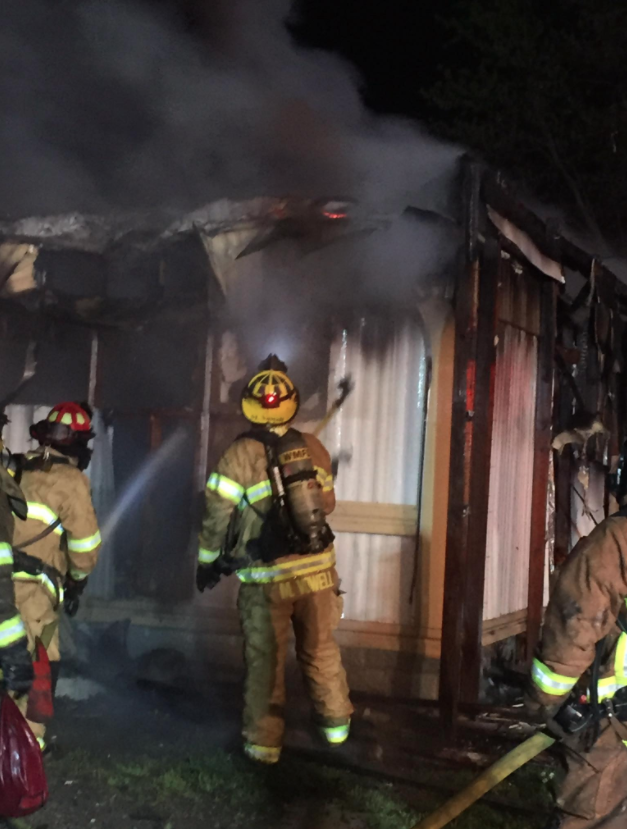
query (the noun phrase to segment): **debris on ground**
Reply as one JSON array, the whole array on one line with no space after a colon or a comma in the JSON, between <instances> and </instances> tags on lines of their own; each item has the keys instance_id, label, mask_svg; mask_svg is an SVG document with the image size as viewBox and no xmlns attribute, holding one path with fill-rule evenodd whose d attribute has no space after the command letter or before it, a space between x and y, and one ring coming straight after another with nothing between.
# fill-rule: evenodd
<instances>
[{"instance_id":1,"label":"debris on ground","mask_svg":"<svg viewBox=\"0 0 627 829\"><path fill-rule=\"evenodd\" d=\"M288 728L287 745L280 763L272 767L258 766L240 754L239 697L230 689L213 689L213 707L208 711L205 697L184 699L152 689L132 693L125 687L121 693L81 700L59 700L50 756L45 759L50 791L49 804L20 824L32 829L156 829L254 829L409 829L473 779L478 769L437 756L425 757L429 740L422 746L420 729L399 725L400 716L395 719L395 738L405 745L398 747L386 741L391 722L385 712L369 705L369 715L362 721L358 710L352 739L339 749L331 750L316 742L315 733L301 712ZM542 829L552 806L555 768L533 762L505 781L453 823L450 829ZM465 753L489 756L482 731L480 747L466 746ZM387 756L381 760L374 749L383 745Z\"/></svg>"},{"instance_id":2,"label":"debris on ground","mask_svg":"<svg viewBox=\"0 0 627 829\"><path fill-rule=\"evenodd\" d=\"M45 809L25 821L33 829L54 829L95 826L101 829L204 829L208 827L236 829L271 826L286 829L409 829L449 796L438 790L436 775L422 787L403 786L287 753L278 767L257 766L239 754L209 749L204 756L172 757L160 750L154 757L140 756L131 761L120 761L112 754L106 757L78 749L48 763L51 798ZM531 790L537 801L539 786L545 783L534 768L498 788L508 805L479 803L458 819L454 829L540 829L547 813L540 807L532 811L525 802ZM449 789L462 788L472 775L457 772L446 780ZM70 787L67 776L71 769L73 776Z\"/></svg>"}]
</instances>

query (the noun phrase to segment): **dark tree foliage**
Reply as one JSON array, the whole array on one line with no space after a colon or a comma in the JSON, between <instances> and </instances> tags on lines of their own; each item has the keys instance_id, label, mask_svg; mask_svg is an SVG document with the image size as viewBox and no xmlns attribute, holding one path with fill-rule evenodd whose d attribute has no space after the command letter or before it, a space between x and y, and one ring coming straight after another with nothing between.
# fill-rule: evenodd
<instances>
[{"instance_id":1,"label":"dark tree foliage","mask_svg":"<svg viewBox=\"0 0 627 829\"><path fill-rule=\"evenodd\" d=\"M431 124L440 134L465 142L492 163L503 167L510 175L528 183L536 195L562 207L602 245L603 238L626 248L627 240L627 3L603 0L460 0L446 24L449 33L441 76L423 92L431 108Z\"/></svg>"}]
</instances>

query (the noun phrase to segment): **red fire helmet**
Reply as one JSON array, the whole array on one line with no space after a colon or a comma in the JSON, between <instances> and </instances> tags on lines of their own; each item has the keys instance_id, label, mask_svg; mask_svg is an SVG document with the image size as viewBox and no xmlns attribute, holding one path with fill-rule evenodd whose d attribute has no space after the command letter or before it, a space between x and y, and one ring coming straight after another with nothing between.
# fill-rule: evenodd
<instances>
[{"instance_id":1,"label":"red fire helmet","mask_svg":"<svg viewBox=\"0 0 627 829\"><path fill-rule=\"evenodd\" d=\"M62 402L53 407L46 418L48 422L55 424L62 424L69 427L74 432L87 432L91 431L91 420L87 412L79 405L73 402Z\"/></svg>"}]
</instances>

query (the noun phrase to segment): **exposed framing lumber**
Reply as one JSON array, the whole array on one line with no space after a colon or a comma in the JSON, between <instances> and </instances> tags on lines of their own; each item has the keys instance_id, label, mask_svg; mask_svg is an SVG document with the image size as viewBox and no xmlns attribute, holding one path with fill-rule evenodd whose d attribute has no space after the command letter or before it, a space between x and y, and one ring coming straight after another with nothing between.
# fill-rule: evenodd
<instances>
[{"instance_id":1,"label":"exposed framing lumber","mask_svg":"<svg viewBox=\"0 0 627 829\"><path fill-rule=\"evenodd\" d=\"M468 169L466 186L468 271L460 273L456 299L456 334L447 545L440 682L440 703L443 723L450 735L454 736L460 703L475 701L478 694L481 658L486 539L494 394L495 346L498 275L501 251L495 238L487 239L480 259L474 244L477 222L479 173L472 164Z\"/></svg>"},{"instance_id":2,"label":"exposed framing lumber","mask_svg":"<svg viewBox=\"0 0 627 829\"><path fill-rule=\"evenodd\" d=\"M472 704L478 700L480 681L488 512L496 359L497 301L500 261L500 249L497 240L487 239L484 248L480 275L474 406L474 433L471 468L466 570L464 579L465 605L463 614L462 671L460 682L460 701Z\"/></svg>"},{"instance_id":3,"label":"exposed framing lumber","mask_svg":"<svg viewBox=\"0 0 627 829\"><path fill-rule=\"evenodd\" d=\"M526 652L527 657L530 661L539 638L543 612L546 539L547 496L553 413L553 378L556 329L556 286L543 278L541 286L541 333L538 351L538 373L535 420L534 461L529 569Z\"/></svg>"}]
</instances>

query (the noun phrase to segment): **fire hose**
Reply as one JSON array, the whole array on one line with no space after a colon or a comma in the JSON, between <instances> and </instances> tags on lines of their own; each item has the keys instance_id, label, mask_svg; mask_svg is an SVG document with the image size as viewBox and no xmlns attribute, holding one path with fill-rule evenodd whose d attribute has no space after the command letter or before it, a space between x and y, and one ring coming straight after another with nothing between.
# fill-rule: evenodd
<instances>
[{"instance_id":1,"label":"fire hose","mask_svg":"<svg viewBox=\"0 0 627 829\"><path fill-rule=\"evenodd\" d=\"M597 728L602 719L615 719L625 723L627 719L627 687L618 690L613 698L595 706L576 694L571 695L549 724L549 730L553 729L555 736L542 731L537 733L519 745L480 774L471 784L417 824L412 829L442 829L503 780L564 737L579 734L589 728Z\"/></svg>"},{"instance_id":2,"label":"fire hose","mask_svg":"<svg viewBox=\"0 0 627 829\"><path fill-rule=\"evenodd\" d=\"M457 817L498 784L556 742L555 738L543 732L539 732L515 748L483 772L468 786L415 826L414 829L441 829Z\"/></svg>"}]
</instances>

